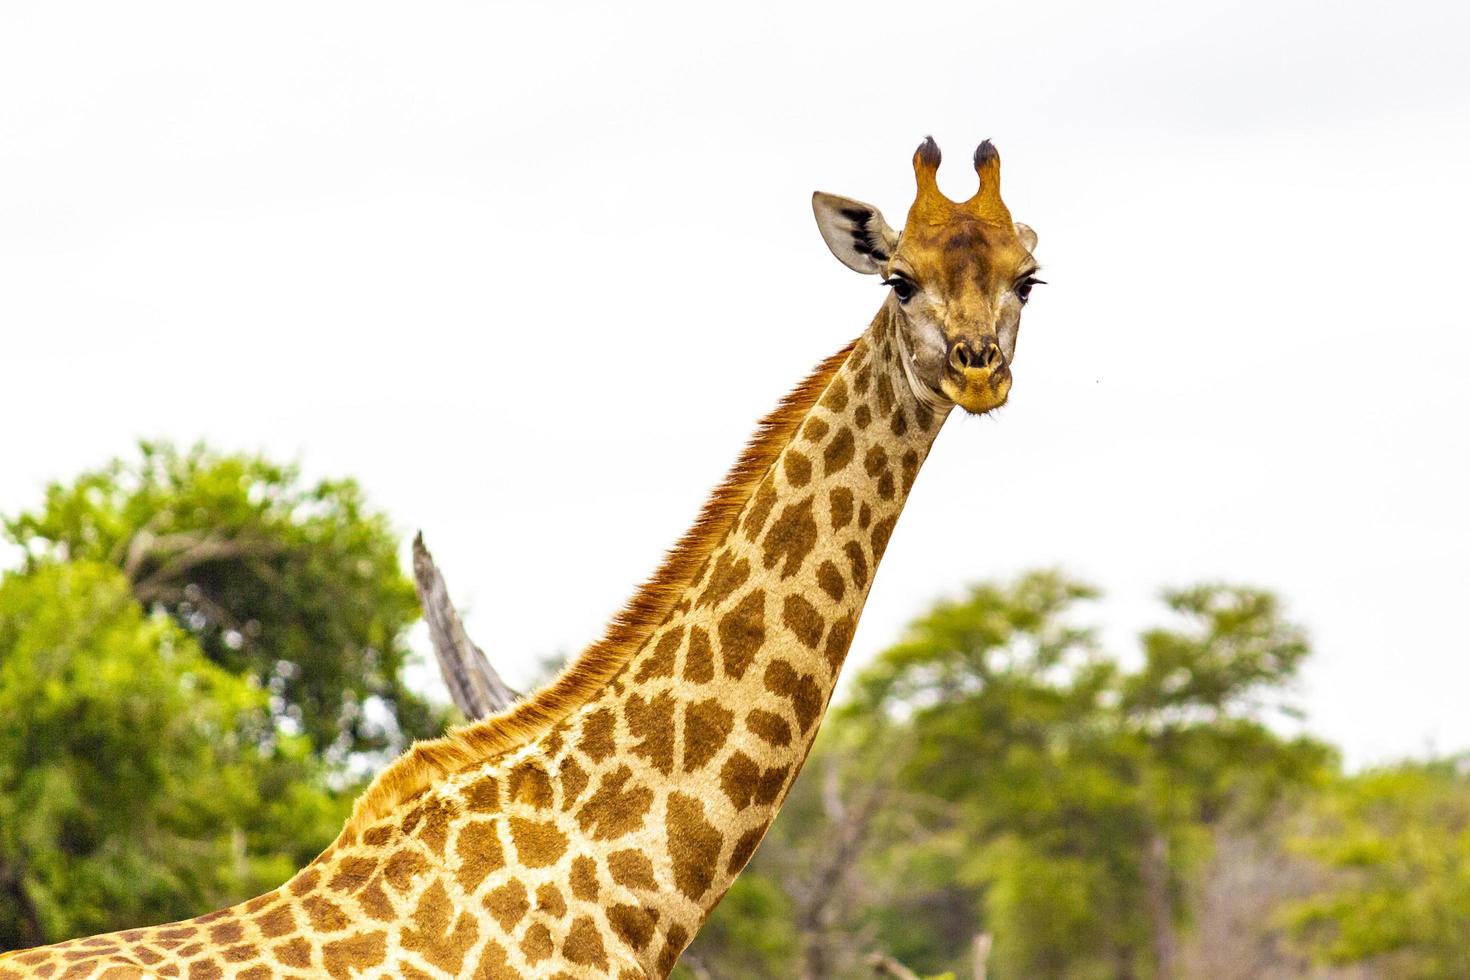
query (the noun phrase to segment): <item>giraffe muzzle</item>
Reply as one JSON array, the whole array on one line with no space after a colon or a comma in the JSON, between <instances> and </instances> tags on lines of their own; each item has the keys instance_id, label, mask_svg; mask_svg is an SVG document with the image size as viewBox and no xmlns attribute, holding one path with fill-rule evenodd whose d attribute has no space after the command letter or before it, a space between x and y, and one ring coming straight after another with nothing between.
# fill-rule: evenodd
<instances>
[{"instance_id":1,"label":"giraffe muzzle","mask_svg":"<svg viewBox=\"0 0 1470 980\"><path fill-rule=\"evenodd\" d=\"M942 392L962 408L973 414L981 414L1000 406L1007 400L1011 384L1009 365L995 337L984 337L977 340L959 339L951 343L947 359L947 370L941 384Z\"/></svg>"}]
</instances>

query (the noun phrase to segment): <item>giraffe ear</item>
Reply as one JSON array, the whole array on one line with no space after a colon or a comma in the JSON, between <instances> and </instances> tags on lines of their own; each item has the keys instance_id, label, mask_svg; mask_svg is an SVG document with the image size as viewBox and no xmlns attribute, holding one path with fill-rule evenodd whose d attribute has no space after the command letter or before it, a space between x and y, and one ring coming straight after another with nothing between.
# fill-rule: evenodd
<instances>
[{"instance_id":1,"label":"giraffe ear","mask_svg":"<svg viewBox=\"0 0 1470 980\"><path fill-rule=\"evenodd\" d=\"M1022 245L1026 248L1028 252L1034 252L1038 240L1036 232L1029 226L1019 222L1015 222L1014 226L1016 234Z\"/></svg>"},{"instance_id":2,"label":"giraffe ear","mask_svg":"<svg viewBox=\"0 0 1470 980\"><path fill-rule=\"evenodd\" d=\"M877 208L851 199L816 191L812 199L813 209L820 232L829 249L848 268L863 274L877 274L896 249L898 236L887 224Z\"/></svg>"}]
</instances>

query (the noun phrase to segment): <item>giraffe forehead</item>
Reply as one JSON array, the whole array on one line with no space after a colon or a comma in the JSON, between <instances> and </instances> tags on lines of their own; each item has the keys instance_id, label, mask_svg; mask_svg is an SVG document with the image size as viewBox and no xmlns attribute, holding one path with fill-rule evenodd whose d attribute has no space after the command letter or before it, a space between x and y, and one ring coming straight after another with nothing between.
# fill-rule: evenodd
<instances>
[{"instance_id":1,"label":"giraffe forehead","mask_svg":"<svg viewBox=\"0 0 1470 980\"><path fill-rule=\"evenodd\" d=\"M896 255L907 261L921 281L959 290L970 285L985 285L1012 280L1029 255L1020 242L1013 227L966 217L942 223L910 223L903 232Z\"/></svg>"}]
</instances>

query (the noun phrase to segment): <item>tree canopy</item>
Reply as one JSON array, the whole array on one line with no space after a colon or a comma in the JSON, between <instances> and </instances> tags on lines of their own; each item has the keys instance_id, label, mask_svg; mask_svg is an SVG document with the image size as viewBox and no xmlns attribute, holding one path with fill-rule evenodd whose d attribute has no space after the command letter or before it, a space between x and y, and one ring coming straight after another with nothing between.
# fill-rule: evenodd
<instances>
[{"instance_id":1,"label":"tree canopy","mask_svg":"<svg viewBox=\"0 0 1470 980\"><path fill-rule=\"evenodd\" d=\"M321 767L304 736L261 736L271 725L266 691L209 661L194 638L166 616L144 612L120 571L95 562L76 561L7 574L0 582L0 948L12 948L135 924L182 918L278 884L337 832L349 801L324 788Z\"/></svg>"},{"instance_id":2,"label":"tree canopy","mask_svg":"<svg viewBox=\"0 0 1470 980\"><path fill-rule=\"evenodd\" d=\"M401 681L400 671L409 652L404 633L418 615L417 597L398 563L399 541L384 516L369 509L357 484L349 479L304 482L298 468L247 454L222 454L198 445L184 452L167 443L142 443L137 459L117 459L70 482L49 485L42 507L5 521L7 533L25 551L28 569L59 561L89 560L120 568L143 608L163 610L194 637L207 658L230 672L250 677L270 692L270 709L280 728L303 731L316 749L339 761L358 751L397 751L407 739L435 734L443 721Z\"/></svg>"},{"instance_id":3,"label":"tree canopy","mask_svg":"<svg viewBox=\"0 0 1470 980\"><path fill-rule=\"evenodd\" d=\"M23 561L0 581L0 949L193 915L269 890L315 856L337 833L365 773L411 738L439 734L445 717L403 684L407 630L417 616L417 600L398 563L399 539L351 480L305 481L297 468L250 455L145 443L137 454L48 487L41 507L5 520L6 534L23 549Z\"/></svg>"}]
</instances>

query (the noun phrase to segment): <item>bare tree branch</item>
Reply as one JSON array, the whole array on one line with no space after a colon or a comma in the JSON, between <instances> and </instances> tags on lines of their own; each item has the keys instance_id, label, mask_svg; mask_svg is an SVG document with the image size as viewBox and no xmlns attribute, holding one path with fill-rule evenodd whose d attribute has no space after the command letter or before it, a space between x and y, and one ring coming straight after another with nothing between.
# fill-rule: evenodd
<instances>
[{"instance_id":1,"label":"bare tree branch","mask_svg":"<svg viewBox=\"0 0 1470 980\"><path fill-rule=\"evenodd\" d=\"M972 943L973 963L973 980L987 980L988 962L993 939L989 933L982 932L975 936Z\"/></svg>"},{"instance_id":2,"label":"bare tree branch","mask_svg":"<svg viewBox=\"0 0 1470 980\"><path fill-rule=\"evenodd\" d=\"M520 697L516 692L508 687L490 664L484 652L469 639L461 618L451 602L443 576L426 547L421 532L413 541L413 560L417 593L429 628L432 643L441 671L454 703L468 719L475 720L502 711Z\"/></svg>"},{"instance_id":3,"label":"bare tree branch","mask_svg":"<svg viewBox=\"0 0 1470 980\"><path fill-rule=\"evenodd\" d=\"M919 976L892 957L881 953L872 953L865 959L876 975L897 978L897 980L920 980Z\"/></svg>"},{"instance_id":4,"label":"bare tree branch","mask_svg":"<svg viewBox=\"0 0 1470 980\"><path fill-rule=\"evenodd\" d=\"M804 980L818 980L831 974L833 967L832 921L840 915L844 904L852 900L852 889L845 884L853 873L876 816L892 791L894 767L883 773L873 774L855 800L844 799L839 759L828 757L823 775L821 799L828 825L823 834L826 843L800 880L786 882L786 891L794 898L796 926L802 941L802 967ZM907 744L896 747L895 753L907 752Z\"/></svg>"},{"instance_id":5,"label":"bare tree branch","mask_svg":"<svg viewBox=\"0 0 1470 980\"><path fill-rule=\"evenodd\" d=\"M285 551L285 546L274 541L224 537L213 533L202 536L192 533L184 533L156 536L145 529L138 532L130 544L123 571L133 581L135 594L145 605L189 570L204 563L220 560L273 557ZM159 566L143 574L143 566L149 558L159 560Z\"/></svg>"}]
</instances>

